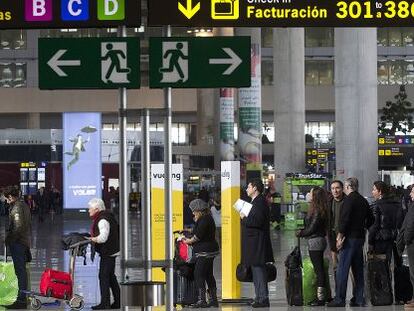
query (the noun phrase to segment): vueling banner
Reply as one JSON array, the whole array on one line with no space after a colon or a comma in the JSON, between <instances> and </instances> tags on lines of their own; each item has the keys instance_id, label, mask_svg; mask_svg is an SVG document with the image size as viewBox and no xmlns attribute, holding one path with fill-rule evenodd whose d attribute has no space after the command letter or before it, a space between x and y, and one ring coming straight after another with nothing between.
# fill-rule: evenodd
<instances>
[{"instance_id":1,"label":"vueling banner","mask_svg":"<svg viewBox=\"0 0 414 311\"><path fill-rule=\"evenodd\" d=\"M165 260L165 222L164 218L165 212L164 200L165 196L164 175L164 164L151 164L151 222L152 256L152 260ZM182 164L172 164L171 185L172 187L173 231L179 230L183 230L183 168ZM165 281L165 273L159 268L154 268L152 271L152 281Z\"/></svg>"},{"instance_id":2,"label":"vueling banner","mask_svg":"<svg viewBox=\"0 0 414 311\"><path fill-rule=\"evenodd\" d=\"M241 294L240 284L236 278L236 266L240 263L241 253L241 247L240 243L241 239L240 234L240 217L233 207L233 205L240 196L240 161L223 161L221 164L221 194L222 216L222 300L226 299L230 300L240 298Z\"/></svg>"}]
</instances>

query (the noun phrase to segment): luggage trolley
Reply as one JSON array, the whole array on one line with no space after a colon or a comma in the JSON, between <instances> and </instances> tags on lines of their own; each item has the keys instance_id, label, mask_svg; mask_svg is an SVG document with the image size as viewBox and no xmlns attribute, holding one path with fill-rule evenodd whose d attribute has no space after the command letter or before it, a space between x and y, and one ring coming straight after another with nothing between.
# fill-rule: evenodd
<instances>
[{"instance_id":1,"label":"luggage trolley","mask_svg":"<svg viewBox=\"0 0 414 311\"><path fill-rule=\"evenodd\" d=\"M30 300L30 306L32 310L38 310L42 307L42 303L39 297L55 298L59 301L63 301L73 310L78 311L84 309L84 298L77 294L73 294L73 285L75 280L74 276L76 259L80 247L92 242L88 239L73 244L69 246L70 257L69 272L58 271L47 269L43 272L40 287L40 292L28 291L24 291Z\"/></svg>"}]
</instances>

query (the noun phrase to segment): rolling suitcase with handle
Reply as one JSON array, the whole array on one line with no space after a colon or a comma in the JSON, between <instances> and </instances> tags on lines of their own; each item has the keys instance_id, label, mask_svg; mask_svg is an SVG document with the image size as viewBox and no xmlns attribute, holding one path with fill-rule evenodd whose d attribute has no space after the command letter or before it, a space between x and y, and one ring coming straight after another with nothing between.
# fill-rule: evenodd
<instances>
[{"instance_id":1,"label":"rolling suitcase with handle","mask_svg":"<svg viewBox=\"0 0 414 311\"><path fill-rule=\"evenodd\" d=\"M391 283L391 276L388 261L385 254L372 254L368 256L367 268L368 270L368 286L370 294L370 300L372 305L375 306L391 305L393 302L393 295Z\"/></svg>"},{"instance_id":2,"label":"rolling suitcase with handle","mask_svg":"<svg viewBox=\"0 0 414 311\"><path fill-rule=\"evenodd\" d=\"M302 306L303 304L302 276L302 262L300 246L300 241L298 238L298 244L293 250L287 257L285 261L286 273L285 282L285 286L287 301L290 306Z\"/></svg>"}]
</instances>

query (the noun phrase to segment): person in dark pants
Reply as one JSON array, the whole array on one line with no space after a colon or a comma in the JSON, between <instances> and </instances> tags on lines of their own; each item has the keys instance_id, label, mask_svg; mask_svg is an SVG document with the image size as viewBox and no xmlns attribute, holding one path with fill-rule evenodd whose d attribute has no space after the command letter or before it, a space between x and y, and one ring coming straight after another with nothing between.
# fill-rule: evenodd
<instances>
[{"instance_id":1,"label":"person in dark pants","mask_svg":"<svg viewBox=\"0 0 414 311\"><path fill-rule=\"evenodd\" d=\"M320 187L313 187L310 192L311 197L309 209L305 221L305 228L297 232L297 236L307 238L309 254L312 263L316 273L317 281L317 299L309 303L312 306L321 306L325 305L326 299L326 278L324 266L324 252L327 246L327 242L325 237L327 230L327 195L325 190Z\"/></svg>"},{"instance_id":2,"label":"person in dark pants","mask_svg":"<svg viewBox=\"0 0 414 311\"><path fill-rule=\"evenodd\" d=\"M252 304L253 308L270 307L269 298L269 294L265 264L269 262L274 262L273 251L270 236L270 211L265 198L262 194L264 187L261 179L253 179L248 184L246 191L247 195L251 198L252 207L248 215L240 214L242 227L242 255L241 260L243 264L251 267L256 296Z\"/></svg>"},{"instance_id":3,"label":"person in dark pants","mask_svg":"<svg viewBox=\"0 0 414 311\"><path fill-rule=\"evenodd\" d=\"M27 309L26 295L20 291L28 290L28 280L26 266L26 262L31 261L30 248L31 224L31 216L29 207L23 201L19 199L19 190L14 187L8 187L4 193L7 202L10 206L9 227L6 236L6 244L9 248L13 262L20 292L15 302L11 305L5 307L8 309Z\"/></svg>"},{"instance_id":4,"label":"person in dark pants","mask_svg":"<svg viewBox=\"0 0 414 311\"><path fill-rule=\"evenodd\" d=\"M395 199L390 193L388 185L381 181L376 181L373 185L372 194L375 200L372 209L374 217L374 223L369 229L368 241L369 245L369 252L377 254L385 254L389 263L391 262L392 252L394 243L397 233L397 231L401 226L403 218L403 213L400 201Z\"/></svg>"},{"instance_id":5,"label":"person in dark pants","mask_svg":"<svg viewBox=\"0 0 414 311\"><path fill-rule=\"evenodd\" d=\"M364 290L364 272L363 247L365 240L366 229L372 225L373 221L373 216L368 203L366 199L358 193L358 180L354 176L345 180L344 187L344 191L346 195L340 215L337 239L337 248L339 251L339 260L336 279L337 281L336 295L333 301L327 304L328 307L344 307L345 305L347 286L349 271L351 268L355 281L355 286L353 289L353 297L350 303L350 307L359 307L365 305Z\"/></svg>"},{"instance_id":6,"label":"person in dark pants","mask_svg":"<svg viewBox=\"0 0 414 311\"><path fill-rule=\"evenodd\" d=\"M91 241L95 243L95 249L100 255L99 280L101 297L101 301L98 305L92 306L92 310L111 309L120 309L120 288L115 273L115 265L116 257L119 253L120 249L119 240L119 226L113 214L108 210L106 210L103 200L96 198L89 200L89 215L93 220L91 231ZM114 302L110 304L110 290L111 290L114 298Z\"/></svg>"},{"instance_id":7,"label":"person in dark pants","mask_svg":"<svg viewBox=\"0 0 414 311\"><path fill-rule=\"evenodd\" d=\"M194 276L198 291L198 300L192 307L199 308L218 307L217 290L216 281L213 272L213 267L214 259L219 253L219 247L215 237L216 227L208 205L203 199L196 199L191 201L189 206L194 215L195 225L192 230L193 236L190 238L183 238L184 243L188 244L193 246L193 251L196 258L194 272ZM208 287L209 301L206 301L206 283Z\"/></svg>"},{"instance_id":8,"label":"person in dark pants","mask_svg":"<svg viewBox=\"0 0 414 311\"><path fill-rule=\"evenodd\" d=\"M405 216L404 221L402 226L402 230L404 230L404 241L406 246L409 264L410 267L414 267L414 207L412 202L408 205L407 209L407 213ZM414 298L405 304L405 308L414 308ZM414 288L414 269L410 269L410 280ZM414 186L412 186L410 193L411 200L414 201Z\"/></svg>"}]
</instances>

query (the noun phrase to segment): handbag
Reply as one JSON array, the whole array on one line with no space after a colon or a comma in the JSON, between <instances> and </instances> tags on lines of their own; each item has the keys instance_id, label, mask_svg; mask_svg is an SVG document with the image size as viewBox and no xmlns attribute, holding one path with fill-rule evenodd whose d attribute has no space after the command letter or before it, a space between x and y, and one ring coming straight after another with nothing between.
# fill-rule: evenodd
<instances>
[{"instance_id":1,"label":"handbag","mask_svg":"<svg viewBox=\"0 0 414 311\"><path fill-rule=\"evenodd\" d=\"M236 277L239 282L253 282L251 267L246 265L242 263L240 263L237 265L236 272Z\"/></svg>"},{"instance_id":2,"label":"handbag","mask_svg":"<svg viewBox=\"0 0 414 311\"><path fill-rule=\"evenodd\" d=\"M243 282L253 282L253 277L251 267L241 263L237 265L236 272L236 277L238 281ZM265 266L267 278L267 282L271 282L277 279L277 271L276 266L272 263L266 263Z\"/></svg>"}]
</instances>

